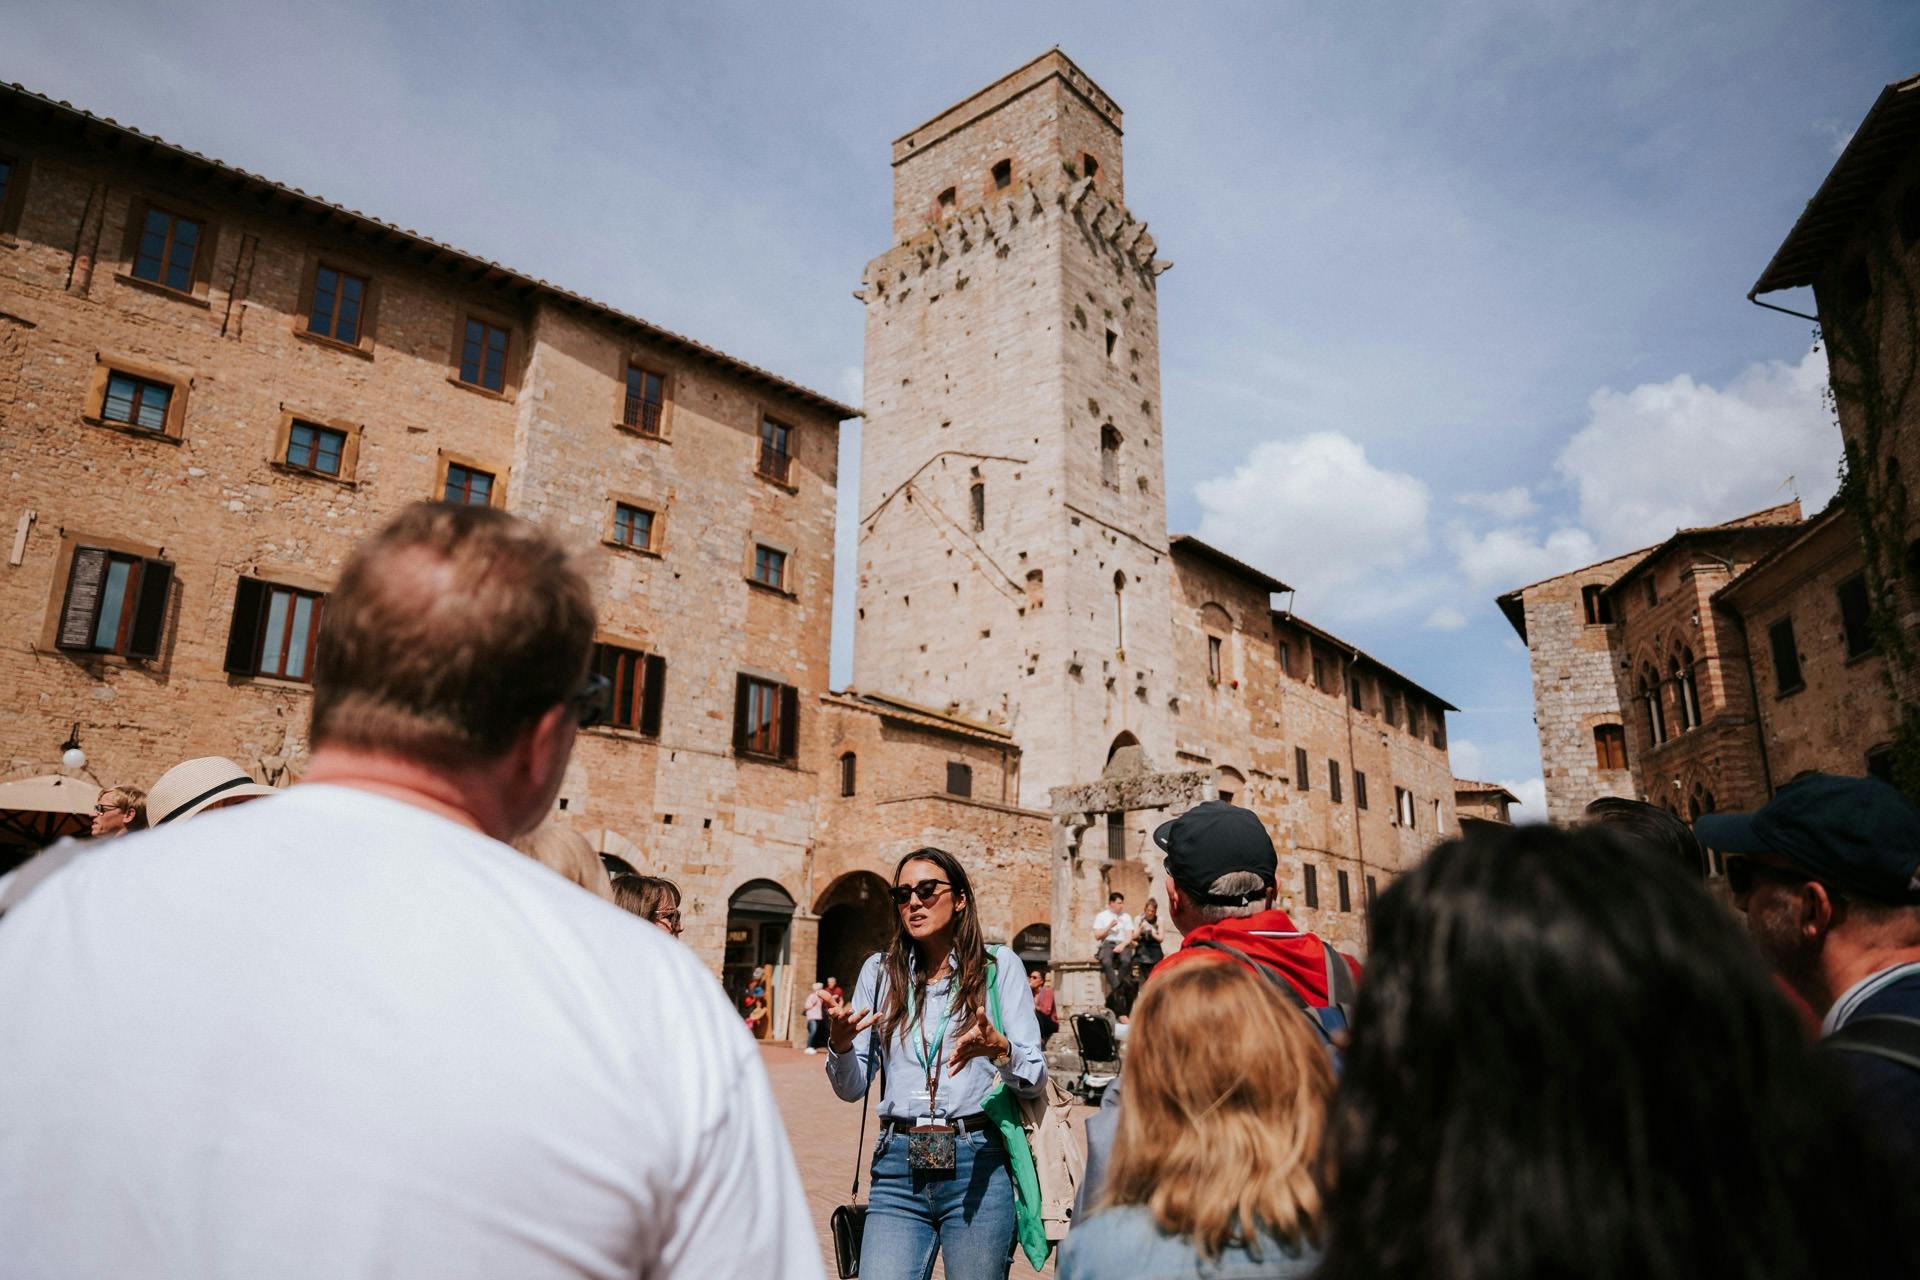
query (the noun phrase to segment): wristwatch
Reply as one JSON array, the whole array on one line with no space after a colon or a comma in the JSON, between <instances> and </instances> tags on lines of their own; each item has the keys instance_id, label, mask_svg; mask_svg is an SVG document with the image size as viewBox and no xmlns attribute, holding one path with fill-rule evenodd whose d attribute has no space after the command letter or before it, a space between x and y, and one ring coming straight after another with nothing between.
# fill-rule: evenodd
<instances>
[{"instance_id":1,"label":"wristwatch","mask_svg":"<svg viewBox=\"0 0 1920 1280\"><path fill-rule=\"evenodd\" d=\"M1010 1041L1008 1047L997 1055L989 1058L989 1062L996 1070L1003 1071L1009 1067L1011 1063Z\"/></svg>"}]
</instances>

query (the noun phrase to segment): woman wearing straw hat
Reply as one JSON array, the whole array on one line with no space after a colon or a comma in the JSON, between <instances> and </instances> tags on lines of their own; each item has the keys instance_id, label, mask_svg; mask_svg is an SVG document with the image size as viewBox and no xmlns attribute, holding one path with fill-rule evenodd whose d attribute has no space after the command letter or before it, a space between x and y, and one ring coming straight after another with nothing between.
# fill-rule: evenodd
<instances>
[{"instance_id":1,"label":"woman wearing straw hat","mask_svg":"<svg viewBox=\"0 0 1920 1280\"><path fill-rule=\"evenodd\" d=\"M225 807L252 799L276 794L276 788L257 782L234 762L223 757L202 757L176 764L154 783L147 796L146 809L150 825L156 827L188 818L213 809Z\"/></svg>"}]
</instances>

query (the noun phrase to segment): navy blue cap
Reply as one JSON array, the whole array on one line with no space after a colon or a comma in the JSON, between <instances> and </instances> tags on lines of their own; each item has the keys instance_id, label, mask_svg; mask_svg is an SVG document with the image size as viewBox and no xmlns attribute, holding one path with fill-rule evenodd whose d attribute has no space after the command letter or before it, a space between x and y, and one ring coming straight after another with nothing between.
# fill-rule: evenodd
<instances>
[{"instance_id":1,"label":"navy blue cap","mask_svg":"<svg viewBox=\"0 0 1920 1280\"><path fill-rule=\"evenodd\" d=\"M1250 872L1261 876L1270 890L1277 875L1277 854L1263 823L1253 811L1218 800L1204 801L1153 831L1154 842L1167 853L1165 864L1169 875L1184 893L1205 904L1240 905L1265 896L1266 891L1223 898L1205 892L1216 880L1233 872Z\"/></svg>"},{"instance_id":2,"label":"navy blue cap","mask_svg":"<svg viewBox=\"0 0 1920 1280\"><path fill-rule=\"evenodd\" d=\"M1773 854L1824 883L1882 902L1920 901L1920 810L1895 788L1877 779L1811 773L1783 786L1765 806L1755 812L1705 815L1693 825L1701 842L1724 853Z\"/></svg>"}]
</instances>

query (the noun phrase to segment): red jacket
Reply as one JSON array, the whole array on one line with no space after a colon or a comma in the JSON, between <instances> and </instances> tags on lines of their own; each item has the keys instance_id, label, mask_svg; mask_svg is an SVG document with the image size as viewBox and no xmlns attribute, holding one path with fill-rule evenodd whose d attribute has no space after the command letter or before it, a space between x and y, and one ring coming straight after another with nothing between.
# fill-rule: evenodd
<instances>
[{"instance_id":1,"label":"red jacket","mask_svg":"<svg viewBox=\"0 0 1920 1280\"><path fill-rule=\"evenodd\" d=\"M1180 949L1166 956L1151 972L1149 979L1177 965L1208 957L1232 959L1220 951L1192 946L1196 942L1211 941L1235 948L1278 971L1312 1006L1328 1005L1325 956L1321 940L1314 934L1300 930L1283 910L1271 909L1255 915L1204 925L1184 936ZM1361 965L1352 957L1342 953L1357 980L1361 974Z\"/></svg>"}]
</instances>

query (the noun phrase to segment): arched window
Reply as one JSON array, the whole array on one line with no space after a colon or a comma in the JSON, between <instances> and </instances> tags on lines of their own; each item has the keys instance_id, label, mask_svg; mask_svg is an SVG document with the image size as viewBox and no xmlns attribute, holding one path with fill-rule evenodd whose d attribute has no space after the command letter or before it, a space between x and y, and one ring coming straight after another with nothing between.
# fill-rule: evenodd
<instances>
[{"instance_id":1,"label":"arched window","mask_svg":"<svg viewBox=\"0 0 1920 1280\"><path fill-rule=\"evenodd\" d=\"M1123 571L1116 571L1113 578L1116 636L1116 649L1124 652L1126 635L1124 595L1126 576Z\"/></svg>"},{"instance_id":2,"label":"arched window","mask_svg":"<svg viewBox=\"0 0 1920 1280\"><path fill-rule=\"evenodd\" d=\"M844 797L855 796L857 765L856 756L854 752L848 750L839 757L841 794Z\"/></svg>"},{"instance_id":3,"label":"arched window","mask_svg":"<svg viewBox=\"0 0 1920 1280\"><path fill-rule=\"evenodd\" d=\"M1680 678L1680 695L1683 717L1689 729L1699 727L1703 721L1699 698L1695 657L1691 648L1683 648L1681 655Z\"/></svg>"},{"instance_id":4,"label":"arched window","mask_svg":"<svg viewBox=\"0 0 1920 1280\"><path fill-rule=\"evenodd\" d=\"M1667 733L1662 694L1662 683L1656 670L1649 665L1643 671L1638 692L1647 718L1650 741L1655 747L1667 741Z\"/></svg>"},{"instance_id":5,"label":"arched window","mask_svg":"<svg viewBox=\"0 0 1920 1280\"><path fill-rule=\"evenodd\" d=\"M1103 483L1115 487L1119 486L1119 472L1120 450L1122 437L1116 427L1109 423L1102 426L1100 436L1100 456L1101 476Z\"/></svg>"},{"instance_id":6,"label":"arched window","mask_svg":"<svg viewBox=\"0 0 1920 1280\"><path fill-rule=\"evenodd\" d=\"M986 513L986 487L983 480L975 479L970 485L970 505L971 527L974 532L984 531Z\"/></svg>"}]
</instances>

